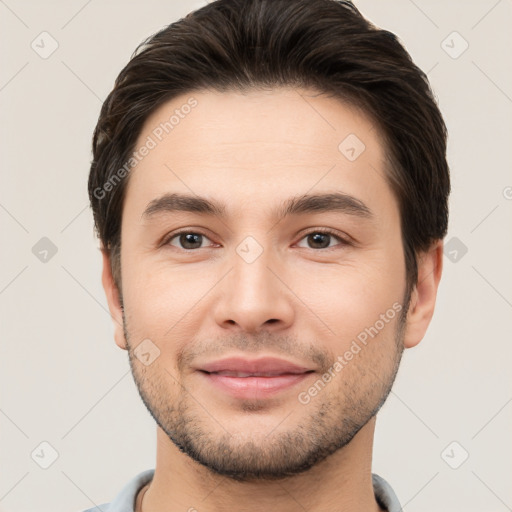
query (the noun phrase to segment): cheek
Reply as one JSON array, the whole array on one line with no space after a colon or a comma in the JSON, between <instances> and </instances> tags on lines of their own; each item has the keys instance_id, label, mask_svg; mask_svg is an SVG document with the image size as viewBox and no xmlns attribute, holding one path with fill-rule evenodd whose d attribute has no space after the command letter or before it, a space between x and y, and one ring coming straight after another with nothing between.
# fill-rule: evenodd
<instances>
[{"instance_id":1,"label":"cheek","mask_svg":"<svg viewBox=\"0 0 512 512\"><path fill-rule=\"evenodd\" d=\"M141 339L149 338L159 346L163 355L170 357L181 349L181 344L188 342L198 329L198 323L200 319L197 313L202 303L201 299L207 297L208 292L215 284L214 276L199 272L185 271L166 265L154 265L142 259L127 258L123 271L123 293L125 305L125 311L128 322L130 336L134 339L134 343ZM169 340L172 340L172 350L169 349Z\"/></svg>"},{"instance_id":2,"label":"cheek","mask_svg":"<svg viewBox=\"0 0 512 512\"><path fill-rule=\"evenodd\" d=\"M309 324L314 330L326 332L326 343L330 339L331 349L338 354L343 351L360 335L360 339L368 341L375 339L386 339L383 345L388 348L393 342L393 336L401 310L404 306L402 302L405 289L405 265L401 248L398 242L398 251L393 245L388 249L375 251L370 254L354 256L353 261L319 268L314 272L314 276L304 280L301 276L312 275L311 271L295 273L295 277L290 286L311 312Z\"/></svg>"}]
</instances>

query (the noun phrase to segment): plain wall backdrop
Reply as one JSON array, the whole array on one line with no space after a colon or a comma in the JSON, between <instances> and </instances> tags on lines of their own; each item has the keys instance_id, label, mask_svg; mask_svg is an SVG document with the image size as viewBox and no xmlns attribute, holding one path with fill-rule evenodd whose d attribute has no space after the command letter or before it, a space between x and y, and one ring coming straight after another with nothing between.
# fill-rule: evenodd
<instances>
[{"instance_id":1,"label":"plain wall backdrop","mask_svg":"<svg viewBox=\"0 0 512 512\"><path fill-rule=\"evenodd\" d=\"M0 68L1 150L0 224L1 228L0 303L0 511L76 512L112 500L131 477L155 465L156 427L140 398L131 376L126 352L117 348L100 278L101 260L87 194L91 136L102 104L120 70L142 40L201 5L202 1L157 0L132 2L88 0L56 1L0 0L1 64ZM512 511L512 391L510 370L512 351L512 175L511 171L512 111L512 5L510 0L358 0L356 5L374 24L396 33L415 61L428 75L449 130L449 161L452 179L450 224L436 312L427 335L418 347L405 351L394 388L377 419L373 471L389 481L406 511Z\"/></svg>"}]
</instances>

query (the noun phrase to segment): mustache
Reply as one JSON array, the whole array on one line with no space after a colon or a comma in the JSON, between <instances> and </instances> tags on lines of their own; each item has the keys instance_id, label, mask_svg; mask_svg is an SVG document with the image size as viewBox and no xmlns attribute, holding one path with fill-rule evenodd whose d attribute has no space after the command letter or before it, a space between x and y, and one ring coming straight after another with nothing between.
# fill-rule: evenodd
<instances>
[{"instance_id":1,"label":"mustache","mask_svg":"<svg viewBox=\"0 0 512 512\"><path fill-rule=\"evenodd\" d=\"M190 366L198 357L219 358L235 350L247 355L256 356L263 353L284 358L293 357L300 361L311 362L325 372L330 367L336 356L325 349L320 348L321 344L314 340L308 343L289 336L277 336L272 333L266 332L251 336L242 333L235 335L219 337L214 340L192 342L182 347L177 356L177 365L180 372Z\"/></svg>"},{"instance_id":2,"label":"mustache","mask_svg":"<svg viewBox=\"0 0 512 512\"><path fill-rule=\"evenodd\" d=\"M241 333L232 334L225 336L220 336L207 340L191 340L180 348L177 354L176 364L180 372L191 367L193 362L200 357L209 359L220 358L231 351L236 350L248 356L257 356L263 353L286 359L293 357L306 363L309 362L318 368L321 373L327 372L336 359L336 355L328 349L322 346L321 340L313 339L306 341L302 341L291 335L278 335L267 331L263 331L252 335ZM126 316L123 310L122 318L124 335L127 342L129 352L133 352L134 347L131 342L130 330ZM172 344L172 339L160 340L159 345Z\"/></svg>"}]
</instances>

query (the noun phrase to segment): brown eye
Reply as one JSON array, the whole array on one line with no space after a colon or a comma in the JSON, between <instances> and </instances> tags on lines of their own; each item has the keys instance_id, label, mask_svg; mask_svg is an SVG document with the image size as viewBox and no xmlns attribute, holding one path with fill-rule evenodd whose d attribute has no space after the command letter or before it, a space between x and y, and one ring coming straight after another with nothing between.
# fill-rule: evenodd
<instances>
[{"instance_id":1,"label":"brown eye","mask_svg":"<svg viewBox=\"0 0 512 512\"><path fill-rule=\"evenodd\" d=\"M175 247L177 245L171 242L176 239L179 245L177 247L181 249L188 250L200 249L204 240L209 240L205 235L196 232L188 231L174 234L166 243Z\"/></svg>"},{"instance_id":2,"label":"brown eye","mask_svg":"<svg viewBox=\"0 0 512 512\"><path fill-rule=\"evenodd\" d=\"M312 231L304 236L301 240L307 240L307 248L314 249L326 249L331 248L337 245L345 245L348 243L338 235L330 231L318 231ZM332 243L336 241L339 243Z\"/></svg>"}]
</instances>

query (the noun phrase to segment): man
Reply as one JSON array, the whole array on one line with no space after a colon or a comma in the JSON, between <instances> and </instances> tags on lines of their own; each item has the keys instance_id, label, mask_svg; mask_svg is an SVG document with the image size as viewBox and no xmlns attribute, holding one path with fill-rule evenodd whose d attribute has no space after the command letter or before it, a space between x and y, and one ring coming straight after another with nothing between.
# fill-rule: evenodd
<instances>
[{"instance_id":1,"label":"man","mask_svg":"<svg viewBox=\"0 0 512 512\"><path fill-rule=\"evenodd\" d=\"M115 343L128 352L131 369L143 402L157 424L157 466L134 477L110 504L97 507L107 512L241 511L398 511L402 507L388 482L370 471L376 415L391 390L404 348L414 347L422 340L433 314L442 265L442 242L447 230L447 200L450 188L446 152L446 128L424 73L418 69L393 34L372 26L351 3L332 0L217 0L162 30L144 43L119 76L102 109L94 136L89 191L103 256L103 283L115 328Z\"/></svg>"}]
</instances>

